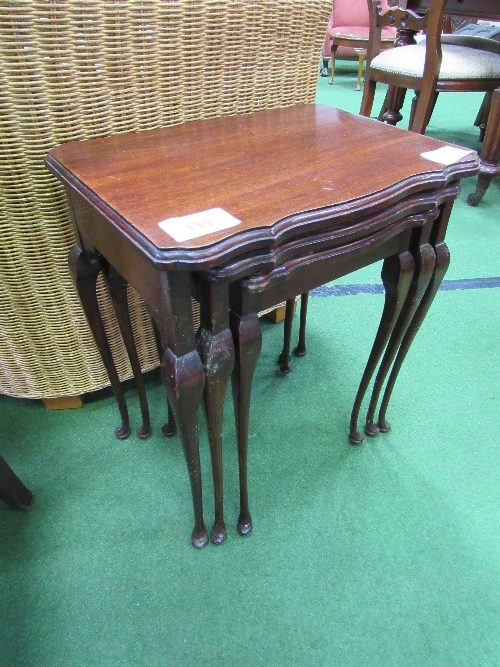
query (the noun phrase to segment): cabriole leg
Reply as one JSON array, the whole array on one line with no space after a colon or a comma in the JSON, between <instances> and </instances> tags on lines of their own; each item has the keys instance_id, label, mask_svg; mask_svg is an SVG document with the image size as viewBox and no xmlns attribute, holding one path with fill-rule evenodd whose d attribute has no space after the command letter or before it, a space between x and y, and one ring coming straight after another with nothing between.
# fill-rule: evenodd
<instances>
[{"instance_id":1,"label":"cabriole leg","mask_svg":"<svg viewBox=\"0 0 500 667\"><path fill-rule=\"evenodd\" d=\"M307 351L305 342L306 330L307 312L309 293L307 292L301 295L300 319L299 330L299 336L298 343L294 351L294 356L301 357L305 355Z\"/></svg>"},{"instance_id":2,"label":"cabriole leg","mask_svg":"<svg viewBox=\"0 0 500 667\"><path fill-rule=\"evenodd\" d=\"M251 389L253 376L261 350L262 338L258 317L254 314L241 317L231 311L230 316L230 322L234 340L235 352L235 363L232 378L232 388L236 425L238 448L240 492L240 514L237 525L237 529L240 535L248 535L252 529L252 521L249 509L248 500L247 470L248 434Z\"/></svg>"},{"instance_id":3,"label":"cabriole leg","mask_svg":"<svg viewBox=\"0 0 500 667\"><path fill-rule=\"evenodd\" d=\"M168 422L162 426L162 433L167 437L171 437L175 435L177 431L175 420L171 406L169 401L167 398ZM163 359L164 351L158 326L154 318L151 318L155 340L160 362L160 364Z\"/></svg>"},{"instance_id":4,"label":"cabriole leg","mask_svg":"<svg viewBox=\"0 0 500 667\"><path fill-rule=\"evenodd\" d=\"M201 472L199 450L198 427L197 414L203 391L204 383L204 371L198 354L195 350L179 358L168 348L164 355L162 363L162 376L169 400L173 410L181 441L187 465L192 494L195 523L190 540L195 548L203 548L208 542L208 535L204 524L203 515Z\"/></svg>"},{"instance_id":5,"label":"cabriole leg","mask_svg":"<svg viewBox=\"0 0 500 667\"><path fill-rule=\"evenodd\" d=\"M108 264L104 264L104 276L108 290L112 300L117 319L130 362L136 385L139 398L143 423L137 430L138 438L145 439L151 435L151 425L148 404L141 366L138 356L132 329L128 304L127 293L127 283L117 271Z\"/></svg>"},{"instance_id":6,"label":"cabriole leg","mask_svg":"<svg viewBox=\"0 0 500 667\"><path fill-rule=\"evenodd\" d=\"M162 358L162 376L168 399L172 408L180 437L188 470L191 487L195 522L191 537L191 542L195 548L203 548L208 542L208 536L203 517L202 489L198 429L198 411L205 384L205 373L200 357L196 349L191 304L191 275L187 272L174 271L160 274L162 300L162 316L159 320L161 339L169 344Z\"/></svg>"},{"instance_id":7,"label":"cabriole leg","mask_svg":"<svg viewBox=\"0 0 500 667\"><path fill-rule=\"evenodd\" d=\"M445 243L440 243L435 247L436 259L435 270L422 300L419 305L403 339L393 366L384 394L379 413L378 426L381 432L388 432L391 427L390 423L386 420L386 412L395 383L401 366L439 288L449 265L450 257L448 248Z\"/></svg>"},{"instance_id":8,"label":"cabriole leg","mask_svg":"<svg viewBox=\"0 0 500 667\"><path fill-rule=\"evenodd\" d=\"M376 377L366 419L365 434L371 437L376 436L380 431L379 426L373 423L374 416L381 390L383 385L403 338L420 303L434 271L435 263L435 255L434 250L428 242L419 246L415 259L415 269L408 293L393 331Z\"/></svg>"},{"instance_id":9,"label":"cabriole leg","mask_svg":"<svg viewBox=\"0 0 500 667\"><path fill-rule=\"evenodd\" d=\"M398 255L387 258L384 262L381 275L385 290L385 303L380 323L370 355L357 392L351 416L349 439L352 444L359 444L363 441L364 437L357 427L359 412L362 402L371 379L401 311L409 289L415 266L412 254L408 251Z\"/></svg>"},{"instance_id":10,"label":"cabriole leg","mask_svg":"<svg viewBox=\"0 0 500 667\"><path fill-rule=\"evenodd\" d=\"M284 336L283 349L278 359L278 362L280 367L280 371L285 374L289 373L292 369L290 365L290 355L291 337L293 320L295 305L295 297L286 301L284 328Z\"/></svg>"},{"instance_id":11,"label":"cabriole leg","mask_svg":"<svg viewBox=\"0 0 500 667\"><path fill-rule=\"evenodd\" d=\"M101 267L99 260L94 254L87 251L82 251L78 246L74 246L69 255L69 267L83 308L90 328L107 372L119 408L122 424L115 429L115 434L118 439L126 439L130 434L130 429L128 411L125 399L102 320L99 309L96 291L97 280Z\"/></svg>"},{"instance_id":12,"label":"cabriole leg","mask_svg":"<svg viewBox=\"0 0 500 667\"><path fill-rule=\"evenodd\" d=\"M215 504L215 521L210 535L211 541L215 544L221 544L226 538L227 534L223 514L222 430L223 412L225 395L234 365L235 357L233 339L229 326L228 285L203 282L201 286L202 295L200 305L201 326L198 341L198 349L205 373L204 401L212 463Z\"/></svg>"}]
</instances>

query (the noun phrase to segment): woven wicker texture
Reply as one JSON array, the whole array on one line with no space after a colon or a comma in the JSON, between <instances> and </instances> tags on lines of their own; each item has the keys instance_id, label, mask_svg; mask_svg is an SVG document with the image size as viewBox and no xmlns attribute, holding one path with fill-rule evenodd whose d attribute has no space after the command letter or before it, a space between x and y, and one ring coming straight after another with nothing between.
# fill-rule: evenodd
<instances>
[{"instance_id":1,"label":"woven wicker texture","mask_svg":"<svg viewBox=\"0 0 500 667\"><path fill-rule=\"evenodd\" d=\"M0 2L0 392L14 396L40 398L75 395L101 388L109 384L69 275L66 259L74 238L63 188L44 166L43 159L51 148L66 141L172 125L195 119L250 112L266 108L314 102L319 58L332 0L130 0L6 1ZM130 289L129 296L134 331L143 371L159 365L150 320L138 295ZM101 282L98 297L121 379L132 377L113 311Z\"/></svg>"}]
</instances>

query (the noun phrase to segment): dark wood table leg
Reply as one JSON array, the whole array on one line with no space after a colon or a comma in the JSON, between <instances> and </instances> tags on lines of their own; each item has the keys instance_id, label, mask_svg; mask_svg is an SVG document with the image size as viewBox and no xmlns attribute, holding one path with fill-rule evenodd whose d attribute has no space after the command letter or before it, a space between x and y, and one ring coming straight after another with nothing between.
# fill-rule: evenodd
<instances>
[{"instance_id":1,"label":"dark wood table leg","mask_svg":"<svg viewBox=\"0 0 500 667\"><path fill-rule=\"evenodd\" d=\"M177 433L177 428L173 411L169 400L167 398L167 423L163 425L162 429L162 433L167 437L171 437Z\"/></svg>"},{"instance_id":2,"label":"dark wood table leg","mask_svg":"<svg viewBox=\"0 0 500 667\"><path fill-rule=\"evenodd\" d=\"M167 397L168 422L162 426L162 433L167 437L171 437L175 435L177 431L174 415L168 398ZM164 350L163 345L161 340L161 336L156 323L155 319L153 317L151 318L155 340L156 345L160 362L161 363L164 354Z\"/></svg>"},{"instance_id":3,"label":"dark wood table leg","mask_svg":"<svg viewBox=\"0 0 500 667\"><path fill-rule=\"evenodd\" d=\"M298 343L294 351L294 356L301 357L305 355L307 351L305 341L307 315L307 311L309 294L310 293L306 292L301 295L300 317L299 330L299 334Z\"/></svg>"},{"instance_id":4,"label":"dark wood table leg","mask_svg":"<svg viewBox=\"0 0 500 667\"><path fill-rule=\"evenodd\" d=\"M290 354L291 338L293 319L295 309L296 299L294 298L286 301L284 328L284 340L283 349L278 359L281 372L287 374L292 370L290 363L291 358ZM306 354L305 336L306 328L308 298L309 294L307 292L301 295L299 335L298 343L294 351L294 355L300 357Z\"/></svg>"},{"instance_id":5,"label":"dark wood table leg","mask_svg":"<svg viewBox=\"0 0 500 667\"><path fill-rule=\"evenodd\" d=\"M401 254L387 258L383 264L381 275L385 290L385 303L380 323L370 355L357 392L351 416L349 439L352 444L359 444L363 441L364 437L357 427L359 412L365 393L400 314L410 286L415 266L413 255L408 251Z\"/></svg>"},{"instance_id":6,"label":"dark wood table leg","mask_svg":"<svg viewBox=\"0 0 500 667\"><path fill-rule=\"evenodd\" d=\"M402 341L392 368L384 393L379 413L378 423L378 427L381 432L387 432L392 428L386 417L386 412L399 371L413 341L438 290L449 265L450 258L449 251L445 243L441 243L435 249L436 257L435 270L426 290L423 298L419 305Z\"/></svg>"},{"instance_id":7,"label":"dark wood table leg","mask_svg":"<svg viewBox=\"0 0 500 667\"><path fill-rule=\"evenodd\" d=\"M11 508L19 510L27 510L31 506L33 499L33 495L30 491L15 474L2 456L0 456L0 499L8 504Z\"/></svg>"},{"instance_id":8,"label":"dark wood table leg","mask_svg":"<svg viewBox=\"0 0 500 667\"><path fill-rule=\"evenodd\" d=\"M381 432L387 432L392 428L386 417L387 409L399 371L411 345L431 305L448 268L450 260L449 250L444 240L447 226L453 205L453 201L442 205L440 215L433 224L430 239L430 243L433 247L436 259L433 273L421 301L418 306L402 341L385 389L379 413L378 426Z\"/></svg>"},{"instance_id":9,"label":"dark wood table leg","mask_svg":"<svg viewBox=\"0 0 500 667\"><path fill-rule=\"evenodd\" d=\"M481 153L478 179L475 192L470 194L467 199L468 204L476 207L483 197L491 182L494 177L500 175L500 88L494 91L489 114Z\"/></svg>"},{"instance_id":10,"label":"dark wood table leg","mask_svg":"<svg viewBox=\"0 0 500 667\"><path fill-rule=\"evenodd\" d=\"M391 335L384 355L376 377L366 419L365 434L371 437L376 436L382 429L373 421L379 397L385 380L398 351L403 338L423 297L434 271L436 260L435 251L429 242L430 225L426 224L423 229L414 229L413 247L417 242L415 238L419 238L417 248L414 253L415 263L415 268L408 293Z\"/></svg>"},{"instance_id":11,"label":"dark wood table leg","mask_svg":"<svg viewBox=\"0 0 500 667\"><path fill-rule=\"evenodd\" d=\"M211 541L215 544L220 544L225 541L227 534L223 514L222 430L224 400L234 366L235 357L233 339L229 326L228 283L213 283L202 281L200 285L201 292L200 307L200 317L201 325L198 340L198 349L205 372L204 402L211 455L214 486L215 508L215 520L210 535Z\"/></svg>"},{"instance_id":12,"label":"dark wood table leg","mask_svg":"<svg viewBox=\"0 0 500 667\"><path fill-rule=\"evenodd\" d=\"M278 358L278 363L280 367L280 371L285 374L289 373L292 369L290 365L291 356L290 358L291 336L294 312L296 300L293 298L286 301L284 327L283 349Z\"/></svg>"},{"instance_id":13,"label":"dark wood table leg","mask_svg":"<svg viewBox=\"0 0 500 667\"><path fill-rule=\"evenodd\" d=\"M205 372L197 350L193 326L191 299L191 278L188 272L173 271L160 273L162 304L162 315L158 322L163 345L166 348L162 360L162 377L170 404L172 408L179 433L187 465L192 494L195 521L191 541L194 547L203 548L208 542L208 536L203 517L202 489L198 429L198 410L202 398L205 382Z\"/></svg>"},{"instance_id":14,"label":"dark wood table leg","mask_svg":"<svg viewBox=\"0 0 500 667\"><path fill-rule=\"evenodd\" d=\"M101 269L101 265L97 256L87 250L83 251L78 246L74 246L69 255L69 265L72 276L89 325L108 375L118 406L122 422L120 426L115 429L115 434L118 439L126 439L130 434L130 428L128 411L125 399L102 320L99 309L96 291L97 279Z\"/></svg>"},{"instance_id":15,"label":"dark wood table leg","mask_svg":"<svg viewBox=\"0 0 500 667\"><path fill-rule=\"evenodd\" d=\"M230 324L234 339L235 353L235 363L232 378L232 388L237 436L239 464L240 499L240 513L237 525L237 529L240 535L246 535L250 533L253 527L248 502L247 467L249 411L253 376L262 346L262 335L259 321L256 314L246 315L242 317L231 311L230 316Z\"/></svg>"},{"instance_id":16,"label":"dark wood table leg","mask_svg":"<svg viewBox=\"0 0 500 667\"><path fill-rule=\"evenodd\" d=\"M151 424L147 399L140 362L138 356L133 334L130 318L127 295L127 283L117 271L105 261L101 260L103 267L103 272L108 290L112 301L117 319L130 362L138 393L140 404L143 423L137 430L138 438L145 439L151 435Z\"/></svg>"}]
</instances>

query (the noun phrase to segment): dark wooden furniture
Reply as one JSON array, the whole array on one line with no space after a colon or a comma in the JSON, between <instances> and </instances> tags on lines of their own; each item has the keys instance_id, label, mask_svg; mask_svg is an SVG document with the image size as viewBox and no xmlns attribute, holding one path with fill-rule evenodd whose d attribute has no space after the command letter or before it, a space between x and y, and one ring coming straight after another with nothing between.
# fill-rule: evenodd
<instances>
[{"instance_id":1,"label":"dark wooden furniture","mask_svg":"<svg viewBox=\"0 0 500 667\"><path fill-rule=\"evenodd\" d=\"M467 200L470 205L474 206L479 203L494 177L500 175L500 88L497 88L492 97L488 121L482 147L479 165L479 174L475 192L470 194ZM500 2L496 0L447 0L444 13L448 16L461 16L470 18L500 21ZM429 11L431 0L400 0L399 4L418 13ZM398 5L398 0L388 0L388 5Z\"/></svg>"},{"instance_id":2,"label":"dark wooden furniture","mask_svg":"<svg viewBox=\"0 0 500 667\"><path fill-rule=\"evenodd\" d=\"M447 16L461 16L481 19L500 20L500 8L498 0L447 0L445 10ZM432 0L403 0L407 8L417 12L424 12L428 10ZM393 5L398 4L398 0L388 0L388 5Z\"/></svg>"},{"instance_id":3,"label":"dark wooden furniture","mask_svg":"<svg viewBox=\"0 0 500 667\"><path fill-rule=\"evenodd\" d=\"M361 401L380 356L384 358L376 380L366 428L370 435L389 428L384 411L401 363L449 263L444 235L460 179L477 171L475 153L447 167L420 156L444 143L325 106L305 105L244 115L193 122L169 128L65 144L50 151L45 163L64 183L79 240L69 257L80 297L109 369L113 361L108 357L94 293L97 272L120 276L139 291L158 327L163 345L162 374L183 446L191 484L195 517L192 544L201 548L209 541L203 518L197 418L199 403L204 400L213 465L216 515L211 540L222 543L226 535L223 515L221 431L224 395L231 377L239 448L241 510L237 527L241 535L252 529L247 490L248 421L252 378L262 342L257 312L373 262L385 259L382 275L386 290L386 303L377 337L355 402L349 439L356 444L363 439L356 426ZM220 207L242 222L233 227L178 242L159 227L160 221ZM201 327L196 338L193 330L191 296L201 302ZM378 426L374 419L374 407L390 371ZM206 213L200 227L210 225L213 216ZM128 320L125 307L117 314L124 321ZM391 160L381 160L380 153L392 155Z\"/></svg>"},{"instance_id":4,"label":"dark wooden furniture","mask_svg":"<svg viewBox=\"0 0 500 667\"><path fill-rule=\"evenodd\" d=\"M370 0L370 38L367 70L360 114L370 116L377 81L389 84L389 93L386 100L387 109L382 118L393 125L402 118L400 111L407 88L419 92L410 117L409 129L421 133L425 132L439 92L443 91L452 92L474 91L485 92L493 91L500 82L500 55L479 50L474 52L478 55L472 61L476 66L471 67L471 54L474 50L463 46L448 44L441 45L441 32L447 0L433 0L427 13L419 14L404 8L405 2L383 14L379 0ZM401 51L390 50L380 55L381 43L380 32L386 26L393 26L406 33L426 32L425 46L411 44L401 45Z\"/></svg>"},{"instance_id":5,"label":"dark wooden furniture","mask_svg":"<svg viewBox=\"0 0 500 667\"><path fill-rule=\"evenodd\" d=\"M33 495L31 492L15 474L2 456L0 456L0 499L14 509L23 510L27 510L31 506L33 499Z\"/></svg>"}]
</instances>

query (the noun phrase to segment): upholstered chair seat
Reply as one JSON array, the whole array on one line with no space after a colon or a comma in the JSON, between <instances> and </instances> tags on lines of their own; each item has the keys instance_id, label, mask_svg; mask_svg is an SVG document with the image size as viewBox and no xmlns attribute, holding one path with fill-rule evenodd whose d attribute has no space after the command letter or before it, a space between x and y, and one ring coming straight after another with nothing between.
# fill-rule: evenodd
<instances>
[{"instance_id":1,"label":"upholstered chair seat","mask_svg":"<svg viewBox=\"0 0 500 667\"><path fill-rule=\"evenodd\" d=\"M442 44L442 61L438 80L489 79L500 78L500 54L485 51L474 48L452 44ZM425 44L417 44L399 48L390 49L382 52L371 61L371 69L390 73L396 73L403 76L423 78L426 51Z\"/></svg>"},{"instance_id":2,"label":"upholstered chair seat","mask_svg":"<svg viewBox=\"0 0 500 667\"><path fill-rule=\"evenodd\" d=\"M329 33L331 38L337 35L348 36L352 36L353 38L366 39L368 42L369 34L369 26L353 26L347 25L345 26L335 26ZM340 57L350 57L355 56L354 48L349 47L339 47L339 51ZM382 31L382 40L388 40L393 41L395 36L395 30L388 28L384 28Z\"/></svg>"}]
</instances>

